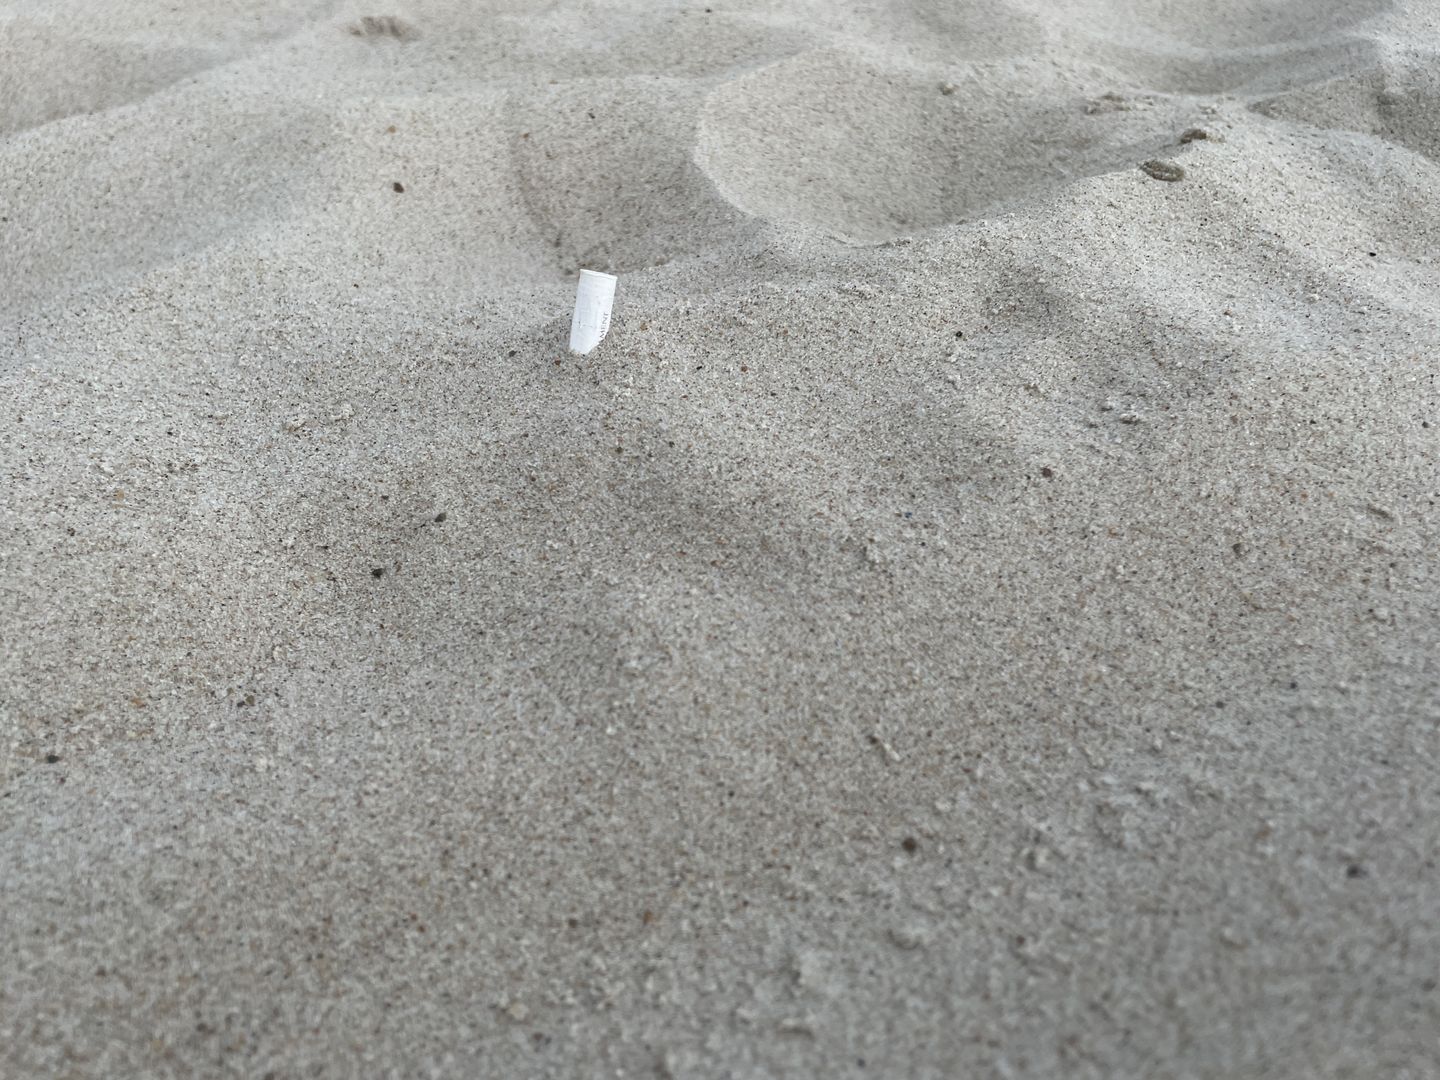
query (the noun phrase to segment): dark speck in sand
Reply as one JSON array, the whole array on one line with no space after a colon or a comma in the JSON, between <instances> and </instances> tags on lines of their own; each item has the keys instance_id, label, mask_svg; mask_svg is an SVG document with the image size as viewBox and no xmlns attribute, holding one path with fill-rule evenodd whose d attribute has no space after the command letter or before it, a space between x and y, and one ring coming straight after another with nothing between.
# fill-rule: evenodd
<instances>
[{"instance_id":1,"label":"dark speck in sand","mask_svg":"<svg viewBox=\"0 0 1440 1080\"><path fill-rule=\"evenodd\" d=\"M901 841L901 846L904 851L912 854L918 850L919 844L915 837L906 837Z\"/></svg>"},{"instance_id":2,"label":"dark speck in sand","mask_svg":"<svg viewBox=\"0 0 1440 1080\"><path fill-rule=\"evenodd\" d=\"M1182 144L1187 144L1194 141L1209 139L1209 134L1205 129L1196 127L1188 129L1181 134L1178 141Z\"/></svg>"},{"instance_id":3,"label":"dark speck in sand","mask_svg":"<svg viewBox=\"0 0 1440 1080\"><path fill-rule=\"evenodd\" d=\"M1367 876L1367 872L1364 867L1358 864L1350 864L1346 870L1346 877L1352 879L1359 879Z\"/></svg>"},{"instance_id":4,"label":"dark speck in sand","mask_svg":"<svg viewBox=\"0 0 1440 1080\"><path fill-rule=\"evenodd\" d=\"M371 570L372 577L378 579L384 576L385 571L383 567L376 567Z\"/></svg>"},{"instance_id":5,"label":"dark speck in sand","mask_svg":"<svg viewBox=\"0 0 1440 1080\"><path fill-rule=\"evenodd\" d=\"M48 764L54 764L60 762L61 758L58 754L50 753L45 756L45 762Z\"/></svg>"},{"instance_id":6,"label":"dark speck in sand","mask_svg":"<svg viewBox=\"0 0 1440 1080\"><path fill-rule=\"evenodd\" d=\"M447 513L442 511L435 516L433 520L437 523L443 523L447 518Z\"/></svg>"},{"instance_id":7,"label":"dark speck in sand","mask_svg":"<svg viewBox=\"0 0 1440 1080\"><path fill-rule=\"evenodd\" d=\"M1155 179L1167 182L1175 182L1184 178L1185 174L1184 168L1174 163L1158 160L1149 160L1140 165L1141 170L1151 177Z\"/></svg>"},{"instance_id":8,"label":"dark speck in sand","mask_svg":"<svg viewBox=\"0 0 1440 1080\"><path fill-rule=\"evenodd\" d=\"M1053 478L1055 474L1053 468L1047 466L1041 468L1040 475L1044 478L1048 479Z\"/></svg>"},{"instance_id":9,"label":"dark speck in sand","mask_svg":"<svg viewBox=\"0 0 1440 1080\"><path fill-rule=\"evenodd\" d=\"M405 190L404 186L400 181L395 181L392 186L395 193L403 193Z\"/></svg>"}]
</instances>

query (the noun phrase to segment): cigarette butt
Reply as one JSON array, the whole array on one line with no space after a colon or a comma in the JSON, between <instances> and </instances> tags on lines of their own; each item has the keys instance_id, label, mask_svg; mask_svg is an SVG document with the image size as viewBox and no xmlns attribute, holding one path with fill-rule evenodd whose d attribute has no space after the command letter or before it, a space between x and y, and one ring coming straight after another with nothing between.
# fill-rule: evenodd
<instances>
[{"instance_id":1,"label":"cigarette butt","mask_svg":"<svg viewBox=\"0 0 1440 1080\"><path fill-rule=\"evenodd\" d=\"M569 342L570 350L581 355L589 354L604 338L609 329L617 280L613 275L581 269Z\"/></svg>"}]
</instances>

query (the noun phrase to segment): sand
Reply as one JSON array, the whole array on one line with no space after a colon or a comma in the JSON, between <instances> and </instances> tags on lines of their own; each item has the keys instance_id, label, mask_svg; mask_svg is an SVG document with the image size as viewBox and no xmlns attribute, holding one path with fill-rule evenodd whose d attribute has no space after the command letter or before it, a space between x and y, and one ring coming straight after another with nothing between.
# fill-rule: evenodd
<instances>
[{"instance_id":1,"label":"sand","mask_svg":"<svg viewBox=\"0 0 1440 1080\"><path fill-rule=\"evenodd\" d=\"M11 1L0 16L0 1077L1440 1077L1440 17L1429 0L698 1L303 3ZM615 328L588 358L564 351L578 268L619 274Z\"/></svg>"}]
</instances>

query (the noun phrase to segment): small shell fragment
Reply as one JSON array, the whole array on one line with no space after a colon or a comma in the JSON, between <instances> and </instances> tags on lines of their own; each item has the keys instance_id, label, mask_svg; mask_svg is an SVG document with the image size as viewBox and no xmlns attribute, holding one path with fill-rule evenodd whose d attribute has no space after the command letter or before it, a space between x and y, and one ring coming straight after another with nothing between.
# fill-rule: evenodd
<instances>
[{"instance_id":1,"label":"small shell fragment","mask_svg":"<svg viewBox=\"0 0 1440 1080\"><path fill-rule=\"evenodd\" d=\"M1140 165L1141 170L1151 177L1155 179L1167 182L1175 182L1184 178L1185 174L1184 168L1175 163L1159 160L1149 160Z\"/></svg>"}]
</instances>

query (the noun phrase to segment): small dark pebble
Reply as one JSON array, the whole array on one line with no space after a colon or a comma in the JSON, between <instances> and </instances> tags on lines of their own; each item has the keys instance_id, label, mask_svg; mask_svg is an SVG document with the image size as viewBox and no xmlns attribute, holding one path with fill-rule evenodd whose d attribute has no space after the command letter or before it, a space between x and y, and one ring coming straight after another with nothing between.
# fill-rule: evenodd
<instances>
[{"instance_id":1,"label":"small dark pebble","mask_svg":"<svg viewBox=\"0 0 1440 1080\"><path fill-rule=\"evenodd\" d=\"M1435 978L1427 978L1421 984L1421 989L1426 992L1434 992L1440 984Z\"/></svg>"},{"instance_id":2,"label":"small dark pebble","mask_svg":"<svg viewBox=\"0 0 1440 1080\"><path fill-rule=\"evenodd\" d=\"M902 840L901 845L902 849L908 853L913 853L917 851L919 847L918 841L913 837L907 837Z\"/></svg>"},{"instance_id":3,"label":"small dark pebble","mask_svg":"<svg viewBox=\"0 0 1440 1080\"><path fill-rule=\"evenodd\" d=\"M371 570L372 577L379 579L384 575L385 571L383 567L376 567Z\"/></svg>"},{"instance_id":4,"label":"small dark pebble","mask_svg":"<svg viewBox=\"0 0 1440 1080\"><path fill-rule=\"evenodd\" d=\"M1292 680L1289 684L1289 689L1294 690L1298 690L1298 681Z\"/></svg>"},{"instance_id":5,"label":"small dark pebble","mask_svg":"<svg viewBox=\"0 0 1440 1080\"><path fill-rule=\"evenodd\" d=\"M1179 140L1180 144L1187 144L1194 141L1205 140L1209 140L1209 134L1204 128L1189 128L1180 135Z\"/></svg>"},{"instance_id":6,"label":"small dark pebble","mask_svg":"<svg viewBox=\"0 0 1440 1080\"><path fill-rule=\"evenodd\" d=\"M433 520L437 523L443 523L447 518L447 513L442 511L435 516Z\"/></svg>"},{"instance_id":7,"label":"small dark pebble","mask_svg":"<svg viewBox=\"0 0 1440 1080\"><path fill-rule=\"evenodd\" d=\"M1184 168L1174 163L1157 160L1144 161L1140 166L1141 170L1151 177L1155 179L1167 182L1175 182L1184 178L1185 174Z\"/></svg>"},{"instance_id":8,"label":"small dark pebble","mask_svg":"<svg viewBox=\"0 0 1440 1080\"><path fill-rule=\"evenodd\" d=\"M61 758L58 754L50 753L45 756L45 762L48 764L54 764L60 762Z\"/></svg>"},{"instance_id":9,"label":"small dark pebble","mask_svg":"<svg viewBox=\"0 0 1440 1080\"><path fill-rule=\"evenodd\" d=\"M1040 469L1040 475L1044 478L1048 479L1053 478L1055 474L1053 468L1046 466Z\"/></svg>"},{"instance_id":10,"label":"small dark pebble","mask_svg":"<svg viewBox=\"0 0 1440 1080\"><path fill-rule=\"evenodd\" d=\"M1359 879L1367 876L1367 872L1364 867L1358 864L1350 864L1346 870L1346 877L1352 879Z\"/></svg>"},{"instance_id":11,"label":"small dark pebble","mask_svg":"<svg viewBox=\"0 0 1440 1080\"><path fill-rule=\"evenodd\" d=\"M400 181L395 181L392 186L395 193L403 193L405 190L404 186Z\"/></svg>"}]
</instances>

